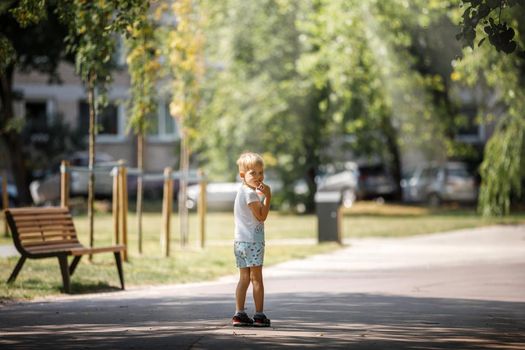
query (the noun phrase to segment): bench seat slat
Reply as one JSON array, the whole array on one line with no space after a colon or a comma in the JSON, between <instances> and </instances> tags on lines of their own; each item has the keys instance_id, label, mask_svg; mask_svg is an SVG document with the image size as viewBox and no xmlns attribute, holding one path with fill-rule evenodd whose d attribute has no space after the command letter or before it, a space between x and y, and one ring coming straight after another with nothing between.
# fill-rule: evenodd
<instances>
[{"instance_id":1,"label":"bench seat slat","mask_svg":"<svg viewBox=\"0 0 525 350\"><path fill-rule=\"evenodd\" d=\"M24 242L34 240L39 240L41 241L50 239L57 239L58 237L62 237L66 239L69 237L74 238L72 237L77 237L76 233L71 231L57 231L59 230L51 232L47 232L43 235L42 233L27 233L23 235L20 235L20 240Z\"/></svg>"},{"instance_id":2,"label":"bench seat slat","mask_svg":"<svg viewBox=\"0 0 525 350\"><path fill-rule=\"evenodd\" d=\"M75 256L80 255L100 253L103 252L117 252L125 250L125 246L121 245L114 245L116 246L99 247L95 247L91 248L87 247L77 248L71 249L71 254Z\"/></svg>"},{"instance_id":3,"label":"bench seat slat","mask_svg":"<svg viewBox=\"0 0 525 350\"><path fill-rule=\"evenodd\" d=\"M55 242L50 242L47 244L40 244L26 245L26 249L31 252L43 250L48 251L53 251L59 249L61 252L65 249L79 248L84 247L81 243L74 241L57 241Z\"/></svg>"},{"instance_id":4,"label":"bench seat slat","mask_svg":"<svg viewBox=\"0 0 525 350\"><path fill-rule=\"evenodd\" d=\"M72 235L76 236L76 231L72 228L56 227L54 227L49 229L43 230L24 230L24 232L18 232L20 238L29 237L45 237L59 233L66 235Z\"/></svg>"},{"instance_id":5,"label":"bench seat slat","mask_svg":"<svg viewBox=\"0 0 525 350\"><path fill-rule=\"evenodd\" d=\"M32 218L51 218L56 219L65 218L72 217L70 216L72 215L67 212L61 213L45 213L35 212L31 213L27 212L29 213L19 214L13 213L13 217L19 220L23 221L28 220Z\"/></svg>"},{"instance_id":6,"label":"bench seat slat","mask_svg":"<svg viewBox=\"0 0 525 350\"><path fill-rule=\"evenodd\" d=\"M59 253L64 253L69 254L69 251L70 253L72 249L78 248L82 248L83 246L79 246L76 244L65 244L61 245L46 247L33 247L27 248L27 251L32 254L38 254Z\"/></svg>"},{"instance_id":7,"label":"bench seat slat","mask_svg":"<svg viewBox=\"0 0 525 350\"><path fill-rule=\"evenodd\" d=\"M62 243L67 244L72 242L77 243L79 243L78 239L74 238L68 239L61 238L63 239L51 239L43 241L41 240L33 240L25 241L23 242L24 246L25 247L44 246L55 245L59 243Z\"/></svg>"},{"instance_id":8,"label":"bench seat slat","mask_svg":"<svg viewBox=\"0 0 525 350\"><path fill-rule=\"evenodd\" d=\"M56 207L26 207L22 208L9 208L9 210L13 215L22 214L30 214L30 215L46 213L69 213L69 212L68 208Z\"/></svg>"},{"instance_id":9,"label":"bench seat slat","mask_svg":"<svg viewBox=\"0 0 525 350\"><path fill-rule=\"evenodd\" d=\"M69 215L25 215L23 216L15 216L13 217L17 220L15 221L21 225L23 225L33 222L46 221L67 221L72 219L73 218Z\"/></svg>"},{"instance_id":10,"label":"bench seat slat","mask_svg":"<svg viewBox=\"0 0 525 350\"><path fill-rule=\"evenodd\" d=\"M73 224L71 219L66 220L66 219L62 220L45 220L47 221L41 220L34 220L30 222L26 222L18 224L17 225L18 228L34 228L52 226L67 226L72 226Z\"/></svg>"}]
</instances>

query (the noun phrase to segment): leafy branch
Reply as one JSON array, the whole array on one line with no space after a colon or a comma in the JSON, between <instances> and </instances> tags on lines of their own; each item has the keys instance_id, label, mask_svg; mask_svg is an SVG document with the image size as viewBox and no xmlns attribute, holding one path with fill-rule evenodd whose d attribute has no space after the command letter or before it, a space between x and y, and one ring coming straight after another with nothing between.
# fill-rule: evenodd
<instances>
[{"instance_id":1,"label":"leafy branch","mask_svg":"<svg viewBox=\"0 0 525 350\"><path fill-rule=\"evenodd\" d=\"M508 23L502 20L502 11L508 10L517 5L524 6L525 1L521 0L463 0L461 6L466 6L462 16L462 20L460 24L461 31L456 36L457 40L462 40L465 46L469 46L473 48L476 40L478 25L483 27L484 36L476 45L481 46L488 38L491 45L495 47L498 52L502 51L507 54L514 53L518 48L518 44L515 39L516 30ZM518 55L525 60L525 50L519 50Z\"/></svg>"}]
</instances>

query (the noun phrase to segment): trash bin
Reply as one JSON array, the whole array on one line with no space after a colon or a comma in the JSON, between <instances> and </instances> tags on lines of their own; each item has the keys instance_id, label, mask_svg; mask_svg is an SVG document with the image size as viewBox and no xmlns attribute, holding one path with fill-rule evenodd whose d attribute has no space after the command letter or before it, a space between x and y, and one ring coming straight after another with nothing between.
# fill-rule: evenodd
<instances>
[{"instance_id":1,"label":"trash bin","mask_svg":"<svg viewBox=\"0 0 525 350\"><path fill-rule=\"evenodd\" d=\"M340 208L342 203L341 192L330 192L317 192L315 196L316 211L318 222L318 242L336 242L341 243L340 216Z\"/></svg>"}]
</instances>

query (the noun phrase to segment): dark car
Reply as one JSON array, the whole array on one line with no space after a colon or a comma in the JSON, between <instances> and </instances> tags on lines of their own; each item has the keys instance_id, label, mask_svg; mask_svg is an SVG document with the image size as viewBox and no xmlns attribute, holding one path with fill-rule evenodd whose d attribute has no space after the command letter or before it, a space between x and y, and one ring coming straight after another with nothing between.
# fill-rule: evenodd
<instances>
[{"instance_id":1,"label":"dark car","mask_svg":"<svg viewBox=\"0 0 525 350\"><path fill-rule=\"evenodd\" d=\"M394 177L383 163L377 163L375 164L365 164L358 167L358 183L357 198L362 199L385 198L394 196L398 188Z\"/></svg>"}]
</instances>

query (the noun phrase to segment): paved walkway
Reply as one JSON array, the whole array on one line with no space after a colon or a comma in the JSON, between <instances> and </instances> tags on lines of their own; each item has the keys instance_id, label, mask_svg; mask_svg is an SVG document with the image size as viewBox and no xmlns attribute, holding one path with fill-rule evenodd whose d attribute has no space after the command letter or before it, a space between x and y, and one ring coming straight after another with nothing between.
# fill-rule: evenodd
<instances>
[{"instance_id":1,"label":"paved walkway","mask_svg":"<svg viewBox=\"0 0 525 350\"><path fill-rule=\"evenodd\" d=\"M0 348L12 349L248 349L314 348L327 349L525 349L525 226L496 226L492 227L398 239L369 239L352 241L352 246L333 253L285 263L265 269L266 310L273 323L270 329L233 329L229 322L233 307L234 275L213 282L148 288L133 288L127 291L92 295L65 296L6 306L0 308ZM247 308L254 309L250 301Z\"/></svg>"}]
</instances>

